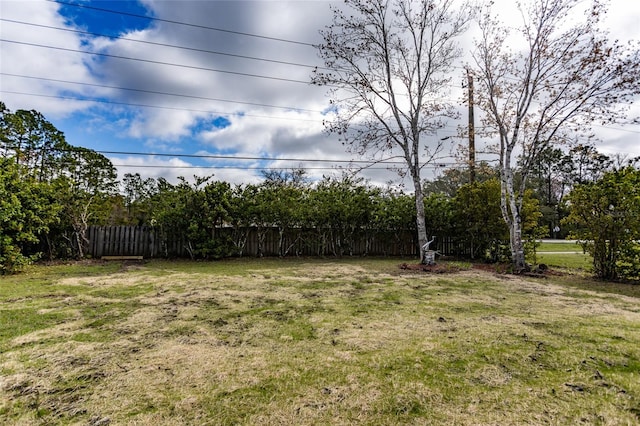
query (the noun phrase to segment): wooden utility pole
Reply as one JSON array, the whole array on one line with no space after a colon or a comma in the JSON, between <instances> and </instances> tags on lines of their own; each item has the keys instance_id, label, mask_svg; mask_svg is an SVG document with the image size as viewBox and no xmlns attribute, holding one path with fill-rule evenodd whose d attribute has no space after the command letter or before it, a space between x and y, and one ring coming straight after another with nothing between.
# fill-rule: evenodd
<instances>
[{"instance_id":1,"label":"wooden utility pole","mask_svg":"<svg viewBox=\"0 0 640 426\"><path fill-rule=\"evenodd\" d=\"M469 156L469 180L472 185L475 180L475 138L474 115L474 97L473 76L469 69L467 69L468 91L468 120Z\"/></svg>"}]
</instances>

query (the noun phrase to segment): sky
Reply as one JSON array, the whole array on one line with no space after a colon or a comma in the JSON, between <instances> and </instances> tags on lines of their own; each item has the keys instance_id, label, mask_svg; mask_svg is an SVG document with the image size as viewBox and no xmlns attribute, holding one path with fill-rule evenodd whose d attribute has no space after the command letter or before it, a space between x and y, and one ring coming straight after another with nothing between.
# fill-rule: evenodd
<instances>
[{"instance_id":1,"label":"sky","mask_svg":"<svg viewBox=\"0 0 640 426\"><path fill-rule=\"evenodd\" d=\"M67 142L104 153L118 169L120 178L126 173L139 173L144 177L164 177L175 183L176 176L209 176L235 184L260 182L264 170L304 168L311 179L338 174L353 161L355 166L365 166L368 158L350 155L335 135L324 133L323 121L330 109L326 88L309 85L312 67L322 65L314 44L321 42L319 31L331 22L330 4L338 5L342 2L320 1L240 1L142 0L138 1L42 0L0 0L0 98L10 110L36 109L65 134ZM594 127L600 139L596 147L604 153L640 156L640 125ZM606 22L613 36L623 41L640 39L640 2L612 0ZM387 167L375 164L361 172L361 176L379 185L411 185ZM433 139L448 139L445 153L454 152L461 139L454 137L460 121L442 129ZM439 158L437 166L426 168L426 178L437 176L444 167L455 164L455 157ZM463 87L452 89L451 99L459 102ZM462 40L464 50L469 52L471 35ZM640 116L638 101L631 110ZM458 81L463 82L462 69Z\"/></svg>"}]
</instances>

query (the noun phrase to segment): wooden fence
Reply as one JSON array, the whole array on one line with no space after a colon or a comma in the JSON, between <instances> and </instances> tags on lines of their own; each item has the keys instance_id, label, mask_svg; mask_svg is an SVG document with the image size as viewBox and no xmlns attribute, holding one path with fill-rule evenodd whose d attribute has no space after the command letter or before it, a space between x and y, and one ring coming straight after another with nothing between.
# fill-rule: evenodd
<instances>
[{"instance_id":1,"label":"wooden fence","mask_svg":"<svg viewBox=\"0 0 640 426\"><path fill-rule=\"evenodd\" d=\"M215 237L226 244L226 250L230 256L357 256L365 255L382 256L417 256L416 236L411 231L390 232L370 231L354 232L350 234L337 230L289 229L284 232L276 228L259 228L255 227L237 228L224 227L215 229ZM165 257L190 257L191 247L183 235L166 235L156 228L140 226L90 226L87 233L86 255L96 258L107 256L142 256L146 258Z\"/></svg>"},{"instance_id":2,"label":"wooden fence","mask_svg":"<svg viewBox=\"0 0 640 426\"><path fill-rule=\"evenodd\" d=\"M104 256L141 256L149 258L157 257L160 250L158 235L153 229L148 227L128 226L92 226L88 228L87 235L88 244L84 252L89 256L96 258Z\"/></svg>"},{"instance_id":3,"label":"wooden fence","mask_svg":"<svg viewBox=\"0 0 640 426\"><path fill-rule=\"evenodd\" d=\"M418 257L416 234L408 230L398 231L386 231L362 230L348 234L343 230L324 230L294 228L284 231L277 228L261 228L255 227L239 228L224 227L215 229L215 238L224 243L223 256L361 256L365 255L378 256L408 256ZM159 228L128 226L93 226L88 229L86 254L95 258L106 256L141 256L145 258L169 257L191 257L192 249L184 235L166 235ZM431 248L444 255L466 256L470 252L465 242L446 237L438 237Z\"/></svg>"}]
</instances>

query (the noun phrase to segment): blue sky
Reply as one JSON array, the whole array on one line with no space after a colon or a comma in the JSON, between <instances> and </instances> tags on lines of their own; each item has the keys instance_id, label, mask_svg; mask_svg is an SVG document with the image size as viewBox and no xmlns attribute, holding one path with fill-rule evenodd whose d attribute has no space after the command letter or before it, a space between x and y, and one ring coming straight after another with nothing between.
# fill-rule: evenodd
<instances>
[{"instance_id":1,"label":"blue sky","mask_svg":"<svg viewBox=\"0 0 640 426\"><path fill-rule=\"evenodd\" d=\"M124 33L137 30L142 30L150 26L154 21L137 16L152 16L152 14L141 2L135 1L124 1L120 0L112 1L100 1L88 2L73 0L66 2L82 6L88 6L103 9L99 10L82 7L77 7L61 3L58 13L65 18L67 25L73 27L80 27L85 29L89 32L116 37ZM118 13L108 13L103 10L110 10Z\"/></svg>"},{"instance_id":2,"label":"blue sky","mask_svg":"<svg viewBox=\"0 0 640 426\"><path fill-rule=\"evenodd\" d=\"M347 158L342 145L322 131L322 111L329 107L324 89L301 83L309 81L311 66L320 65L315 49L307 43L320 42L318 32L330 15L327 2L82 1L69 0L70 5L47 1L4 1L0 2L2 17L10 20L1 23L2 38L17 41L23 44L3 43L0 89L18 93L2 93L2 99L11 110L22 108L39 110L65 134L69 143L107 152L121 173L138 172L145 176L168 177L215 174L217 178L239 184L261 179L260 167L289 168L307 164L300 160L309 158L341 161ZM335 163L308 163L316 175L331 172ZM153 152L160 156L118 155L111 152ZM269 161L262 158L289 157L297 161ZM243 160L231 160L218 157L236 155ZM217 158L194 158L193 155L211 155ZM145 19L135 15L161 18L157 20ZM67 98L92 100L84 102Z\"/></svg>"},{"instance_id":3,"label":"blue sky","mask_svg":"<svg viewBox=\"0 0 640 426\"><path fill-rule=\"evenodd\" d=\"M313 44L320 42L319 30L330 23L329 5L342 2L318 1L209 1L173 0L113 1L63 0L73 5L41 0L0 0L0 38L7 40L0 45L0 98L11 109L36 109L64 133L71 144L107 152L142 152L163 154L156 156L106 153L121 173L138 172L144 176L168 177L215 174L215 178L236 183L260 181L260 167L307 167L312 178L335 172L349 159L363 160L347 153L338 139L323 132L322 119L330 106L325 89L308 85L312 67L321 64ZM604 140L597 146L607 154L624 153L640 156L639 126L596 129ZM622 0L613 0L609 13L611 29L619 39L638 39L640 5ZM400 182L395 172L371 167L364 176L376 183ZM438 138L456 135L456 122L438 132ZM462 88L449 94L451 99L460 99ZM215 156L211 158L179 157L183 154ZM243 157L232 161L222 156ZM276 161L265 160L278 157L288 159ZM637 104L632 111L640 116ZM454 162L451 157L440 162Z\"/></svg>"}]
</instances>

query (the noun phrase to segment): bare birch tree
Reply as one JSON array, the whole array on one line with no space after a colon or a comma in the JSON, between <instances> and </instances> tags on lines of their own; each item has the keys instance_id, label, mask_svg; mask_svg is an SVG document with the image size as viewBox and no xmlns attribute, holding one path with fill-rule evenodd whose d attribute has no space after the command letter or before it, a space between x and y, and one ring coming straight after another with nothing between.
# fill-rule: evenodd
<instances>
[{"instance_id":1,"label":"bare birch tree","mask_svg":"<svg viewBox=\"0 0 640 426\"><path fill-rule=\"evenodd\" d=\"M462 54L455 40L464 31L470 15L468 10L454 9L452 0L346 0L346 8L334 7L333 23L321 32L325 42L317 47L326 68L316 70L312 78L314 84L329 86L334 113L325 124L328 131L339 135L343 143L354 153L380 159L381 155L398 150L406 163L401 172L410 175L414 187L417 217L418 241L421 248L427 241L421 173L424 167L441 151L443 142L435 134L456 113L451 103L441 98L447 97L454 61Z\"/></svg>"},{"instance_id":2,"label":"bare birch tree","mask_svg":"<svg viewBox=\"0 0 640 426\"><path fill-rule=\"evenodd\" d=\"M623 120L630 104L640 91L640 56L637 43L622 44L608 39L608 33L599 26L606 12L606 2L594 0L587 4L580 0L531 0L528 4L518 3L522 24L515 26L498 21L491 4L482 8L479 15L480 36L476 43L474 56L479 86L478 103L485 113L485 124L499 136L499 163L501 179L501 208L503 217L509 227L513 265L516 272L526 269L522 235L522 205L525 186L528 175L538 158L548 147L590 132L592 124L614 123Z\"/></svg>"}]
</instances>

